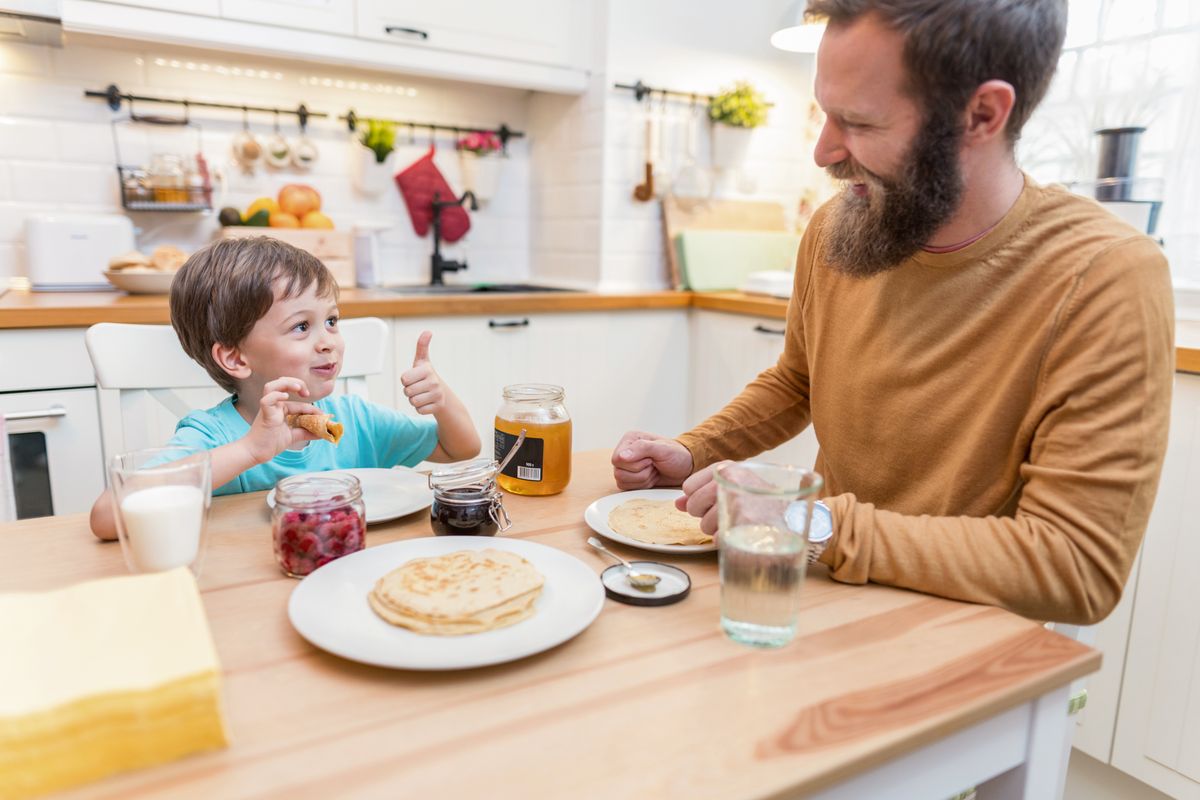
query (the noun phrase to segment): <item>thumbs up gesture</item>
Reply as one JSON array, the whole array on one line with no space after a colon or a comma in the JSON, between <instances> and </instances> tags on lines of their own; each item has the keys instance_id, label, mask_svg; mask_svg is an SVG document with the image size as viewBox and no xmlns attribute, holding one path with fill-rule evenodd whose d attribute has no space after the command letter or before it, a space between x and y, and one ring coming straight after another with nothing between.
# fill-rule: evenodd
<instances>
[{"instance_id":1,"label":"thumbs up gesture","mask_svg":"<svg viewBox=\"0 0 1200 800\"><path fill-rule=\"evenodd\" d=\"M423 331L418 338L412 367L399 376L407 398L418 414L433 415L445 409L446 393L440 377L434 369L429 357L429 348L433 332Z\"/></svg>"}]
</instances>

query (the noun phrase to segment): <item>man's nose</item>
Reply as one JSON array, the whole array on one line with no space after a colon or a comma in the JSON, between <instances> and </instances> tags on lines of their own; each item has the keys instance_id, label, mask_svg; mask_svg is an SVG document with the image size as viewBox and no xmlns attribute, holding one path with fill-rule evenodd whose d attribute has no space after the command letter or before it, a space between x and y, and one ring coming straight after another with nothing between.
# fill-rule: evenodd
<instances>
[{"instance_id":1,"label":"man's nose","mask_svg":"<svg viewBox=\"0 0 1200 800\"><path fill-rule=\"evenodd\" d=\"M814 150L814 159L817 166L824 168L843 161L849 157L849 153L845 146L844 140L836 124L827 118L823 126Z\"/></svg>"}]
</instances>

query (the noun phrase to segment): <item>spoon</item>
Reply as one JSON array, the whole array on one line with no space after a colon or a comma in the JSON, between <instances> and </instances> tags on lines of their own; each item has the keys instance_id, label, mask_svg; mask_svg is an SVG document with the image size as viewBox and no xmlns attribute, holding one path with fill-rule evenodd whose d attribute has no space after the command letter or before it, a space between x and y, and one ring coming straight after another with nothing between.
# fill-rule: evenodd
<instances>
[{"instance_id":1,"label":"spoon","mask_svg":"<svg viewBox=\"0 0 1200 800\"><path fill-rule=\"evenodd\" d=\"M633 587L642 591L651 591L661 580L660 576L648 573L642 573L635 570L631 564L607 548L594 535L587 539L588 544L624 565L626 569L627 578Z\"/></svg>"}]
</instances>

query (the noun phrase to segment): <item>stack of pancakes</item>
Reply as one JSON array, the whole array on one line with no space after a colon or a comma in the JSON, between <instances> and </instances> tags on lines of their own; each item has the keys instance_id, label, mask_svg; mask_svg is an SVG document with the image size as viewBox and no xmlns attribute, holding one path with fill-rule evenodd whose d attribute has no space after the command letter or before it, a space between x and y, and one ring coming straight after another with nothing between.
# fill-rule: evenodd
<instances>
[{"instance_id":1,"label":"stack of pancakes","mask_svg":"<svg viewBox=\"0 0 1200 800\"><path fill-rule=\"evenodd\" d=\"M368 597L372 609L389 623L428 635L456 635L483 632L512 625L531 616L545 579L528 561L512 553L493 549L458 551L435 557L411 560L379 579Z\"/></svg>"}]
</instances>

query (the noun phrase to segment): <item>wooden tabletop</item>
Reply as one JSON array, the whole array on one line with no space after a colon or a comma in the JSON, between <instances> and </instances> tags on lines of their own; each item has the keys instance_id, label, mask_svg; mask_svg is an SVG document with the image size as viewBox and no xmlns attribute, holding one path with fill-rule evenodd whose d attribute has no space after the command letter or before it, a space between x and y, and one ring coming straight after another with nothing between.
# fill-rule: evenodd
<instances>
[{"instance_id":1,"label":"wooden tabletop","mask_svg":"<svg viewBox=\"0 0 1200 800\"><path fill-rule=\"evenodd\" d=\"M780 651L759 651L730 642L717 627L719 590L715 554L665 559L690 573L694 589L684 602L654 609L607 601L598 619L578 637L548 652L505 665L450 673L397 672L341 660L308 644L290 626L285 607L296 582L281 575L273 560L267 510L262 493L215 499L210 521L210 538L200 586L223 669L231 748L99 782L65 796L205 798L298 793L304 796L697 798L788 797L825 787L1033 698L1099 668L1101 654L1009 612L878 586L849 586L832 582L821 566L810 568L797 641ZM0 590L47 589L125 571L118 545L95 542L82 514L0 525ZM563 494L547 498L505 497L515 524L507 535L564 549L599 573L608 564L587 545L583 510L590 501L615 491L606 451L576 455L574 479ZM367 545L430 535L428 518L421 513L370 528Z\"/></svg>"}]
</instances>

